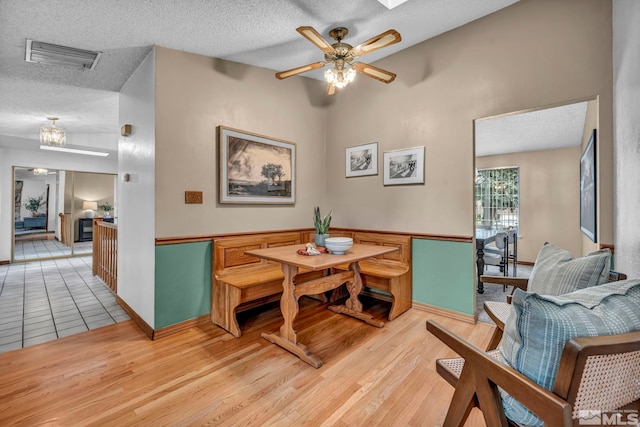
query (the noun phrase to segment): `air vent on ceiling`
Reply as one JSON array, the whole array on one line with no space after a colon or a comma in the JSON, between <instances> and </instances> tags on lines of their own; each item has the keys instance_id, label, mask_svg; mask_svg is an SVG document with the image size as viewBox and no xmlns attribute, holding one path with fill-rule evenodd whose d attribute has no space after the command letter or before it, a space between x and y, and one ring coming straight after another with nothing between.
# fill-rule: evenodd
<instances>
[{"instance_id":1,"label":"air vent on ceiling","mask_svg":"<svg viewBox=\"0 0 640 427\"><path fill-rule=\"evenodd\" d=\"M25 60L29 62L67 66L83 69L94 69L101 55L101 53L52 44L48 43L35 41L27 39L26 48L26 55Z\"/></svg>"}]
</instances>

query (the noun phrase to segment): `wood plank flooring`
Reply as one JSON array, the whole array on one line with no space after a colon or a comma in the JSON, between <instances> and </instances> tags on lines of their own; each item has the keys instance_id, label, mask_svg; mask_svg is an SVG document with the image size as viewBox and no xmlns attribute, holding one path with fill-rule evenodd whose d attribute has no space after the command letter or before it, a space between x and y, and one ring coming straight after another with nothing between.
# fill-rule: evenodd
<instances>
[{"instance_id":1,"label":"wood plank flooring","mask_svg":"<svg viewBox=\"0 0 640 427\"><path fill-rule=\"evenodd\" d=\"M241 314L240 322L244 336L235 338L216 326L208 323L155 341L149 341L131 320L32 347L0 354L0 425L89 425L112 426L136 425L175 426L199 425L240 426L437 426L443 419L454 390L435 373L435 358L452 355L448 348L426 331L424 322L431 317L482 348L488 341L494 326L484 323L471 325L412 309L383 328L376 328L349 317L331 312L319 301L303 298L296 326L301 341L323 360L324 366L316 370L284 350L259 337L262 331L277 331L282 321L277 303ZM384 321L389 304L365 301L365 309ZM485 426L479 411L475 408L467 426Z\"/></svg>"}]
</instances>

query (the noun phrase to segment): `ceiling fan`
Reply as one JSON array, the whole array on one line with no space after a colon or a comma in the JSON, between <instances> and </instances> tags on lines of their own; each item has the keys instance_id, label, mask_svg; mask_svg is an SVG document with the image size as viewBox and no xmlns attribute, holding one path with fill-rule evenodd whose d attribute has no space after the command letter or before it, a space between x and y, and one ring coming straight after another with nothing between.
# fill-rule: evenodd
<instances>
[{"instance_id":1,"label":"ceiling fan","mask_svg":"<svg viewBox=\"0 0 640 427\"><path fill-rule=\"evenodd\" d=\"M327 41L313 28L309 26L302 26L295 30L323 51L325 55L325 60L276 73L276 78L283 79L316 69L321 68L328 64L333 64L333 68L326 70L324 75L327 82L326 95L335 95L337 89L343 88L354 79L357 72L385 83L391 83L395 78L397 74L360 62L353 62L356 57L362 56L384 47L400 42L402 36L395 30L391 29L376 36L354 47L342 41L349 31L345 28L339 27L332 30L328 33L337 42L332 44Z\"/></svg>"}]
</instances>

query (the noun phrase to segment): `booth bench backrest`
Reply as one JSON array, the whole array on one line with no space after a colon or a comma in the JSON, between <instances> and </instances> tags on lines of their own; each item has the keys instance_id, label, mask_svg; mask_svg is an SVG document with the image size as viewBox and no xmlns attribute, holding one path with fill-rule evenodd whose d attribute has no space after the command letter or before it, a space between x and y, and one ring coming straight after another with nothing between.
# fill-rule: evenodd
<instances>
[{"instance_id":1,"label":"booth bench backrest","mask_svg":"<svg viewBox=\"0 0 640 427\"><path fill-rule=\"evenodd\" d=\"M271 233L263 233L247 235L216 238L214 242L214 259L213 268L216 276L223 276L234 271L251 266L258 268L262 265L267 264L273 264L272 262L246 255L245 251L249 250L282 246L292 245L301 243L301 234L298 232L275 232Z\"/></svg>"}]
</instances>

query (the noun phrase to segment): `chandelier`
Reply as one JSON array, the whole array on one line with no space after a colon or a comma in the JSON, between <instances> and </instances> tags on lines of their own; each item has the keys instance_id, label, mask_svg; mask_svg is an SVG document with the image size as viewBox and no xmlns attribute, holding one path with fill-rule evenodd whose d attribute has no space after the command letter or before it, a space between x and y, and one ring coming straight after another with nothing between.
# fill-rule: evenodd
<instances>
[{"instance_id":1,"label":"chandelier","mask_svg":"<svg viewBox=\"0 0 640 427\"><path fill-rule=\"evenodd\" d=\"M64 130L60 128L55 126L55 122L59 119L56 117L48 117L47 119L52 121L51 125L41 127L40 132L40 140L41 144L51 146L55 146L60 147L66 145L66 135Z\"/></svg>"},{"instance_id":2,"label":"chandelier","mask_svg":"<svg viewBox=\"0 0 640 427\"><path fill-rule=\"evenodd\" d=\"M345 87L355 79L356 71L347 63L341 59L336 60L335 68L326 70L324 74L325 79L327 83L331 84L339 89L341 89Z\"/></svg>"}]
</instances>

